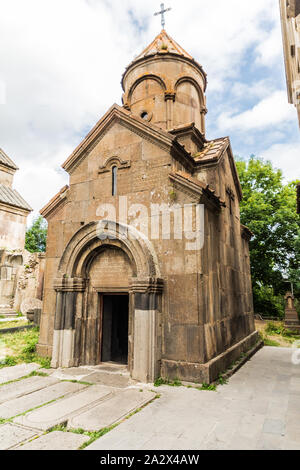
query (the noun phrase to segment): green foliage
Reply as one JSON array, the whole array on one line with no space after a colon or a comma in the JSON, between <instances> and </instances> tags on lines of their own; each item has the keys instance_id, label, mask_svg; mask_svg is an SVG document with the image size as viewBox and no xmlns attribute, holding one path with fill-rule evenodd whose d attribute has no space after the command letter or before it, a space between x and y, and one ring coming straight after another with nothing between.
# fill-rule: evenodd
<instances>
[{"instance_id":1,"label":"green foliage","mask_svg":"<svg viewBox=\"0 0 300 470\"><path fill-rule=\"evenodd\" d=\"M216 391L217 389L216 385L212 384L210 385L206 383L204 383L203 382L202 387L198 387L197 389L201 391Z\"/></svg>"},{"instance_id":2,"label":"green foliage","mask_svg":"<svg viewBox=\"0 0 300 470\"><path fill-rule=\"evenodd\" d=\"M241 202L241 222L253 232L254 236L250 243L250 251L255 311L264 315L282 317L284 313L284 306L283 295L289 288L288 284L283 281L287 277L295 281L296 295L300 295L300 218L296 210L296 181L285 185L283 181L282 172L273 168L271 162L266 162L259 158L251 157L249 161L237 161L237 167L244 196Z\"/></svg>"},{"instance_id":3,"label":"green foliage","mask_svg":"<svg viewBox=\"0 0 300 470\"><path fill-rule=\"evenodd\" d=\"M36 218L33 223L31 227L27 230L26 234L25 245L26 250L32 253L37 252L46 252L47 226L47 222L41 217Z\"/></svg>"},{"instance_id":4,"label":"green foliage","mask_svg":"<svg viewBox=\"0 0 300 470\"><path fill-rule=\"evenodd\" d=\"M178 387L182 386L182 382L176 378L173 382L167 379L164 379L160 377L161 378L156 379L153 386L158 387L162 385L166 385L174 387Z\"/></svg>"},{"instance_id":5,"label":"green foliage","mask_svg":"<svg viewBox=\"0 0 300 470\"><path fill-rule=\"evenodd\" d=\"M7 334L1 335L0 339L11 352L9 356L7 356L4 362L0 364L0 368L11 366L21 363L29 363L34 362L39 364L46 369L50 369L51 365L51 358L47 357L40 357L36 352L36 344L38 343L39 335L39 328L36 327L29 330L15 332Z\"/></svg>"}]
</instances>

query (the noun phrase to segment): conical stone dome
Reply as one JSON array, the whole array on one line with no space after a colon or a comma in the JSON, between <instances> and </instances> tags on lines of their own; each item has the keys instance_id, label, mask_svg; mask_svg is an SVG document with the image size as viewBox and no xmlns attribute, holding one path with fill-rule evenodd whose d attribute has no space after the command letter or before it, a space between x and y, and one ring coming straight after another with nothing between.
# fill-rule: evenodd
<instances>
[{"instance_id":1,"label":"conical stone dome","mask_svg":"<svg viewBox=\"0 0 300 470\"><path fill-rule=\"evenodd\" d=\"M164 129L170 130L176 127L188 124L193 122L201 133L205 135L205 124L206 104L205 92L207 83L205 72L199 63L168 35L166 31L162 30L153 41L141 54L137 56L127 68L122 79L122 84L124 92L123 99L123 106L134 114Z\"/></svg>"}]
</instances>

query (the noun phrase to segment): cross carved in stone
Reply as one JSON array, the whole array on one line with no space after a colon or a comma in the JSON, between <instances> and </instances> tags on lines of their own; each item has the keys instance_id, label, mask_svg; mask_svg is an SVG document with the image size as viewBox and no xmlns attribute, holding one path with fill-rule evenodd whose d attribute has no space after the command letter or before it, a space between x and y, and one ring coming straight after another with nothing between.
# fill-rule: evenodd
<instances>
[{"instance_id":1,"label":"cross carved in stone","mask_svg":"<svg viewBox=\"0 0 300 470\"><path fill-rule=\"evenodd\" d=\"M165 16L164 14L172 9L170 8L166 8L166 10L163 2L161 5L161 11L159 12L157 12L153 15L156 16L161 15L161 21L162 27L164 30L165 26Z\"/></svg>"},{"instance_id":2,"label":"cross carved in stone","mask_svg":"<svg viewBox=\"0 0 300 470\"><path fill-rule=\"evenodd\" d=\"M230 210L230 214L234 213L233 212L233 203L235 200L235 195L233 191L230 187L227 187L226 190L226 192L229 198Z\"/></svg>"}]
</instances>

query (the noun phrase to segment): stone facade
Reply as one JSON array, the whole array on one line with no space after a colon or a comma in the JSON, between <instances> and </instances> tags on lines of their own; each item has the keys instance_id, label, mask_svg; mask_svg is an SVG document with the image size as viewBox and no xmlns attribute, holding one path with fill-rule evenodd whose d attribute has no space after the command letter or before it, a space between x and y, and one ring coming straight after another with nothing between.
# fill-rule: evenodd
<instances>
[{"instance_id":1,"label":"stone facade","mask_svg":"<svg viewBox=\"0 0 300 470\"><path fill-rule=\"evenodd\" d=\"M282 30L284 50L286 75L289 103L294 104L298 112L299 124L300 126L300 0L280 0L280 7Z\"/></svg>"},{"instance_id":2,"label":"stone facade","mask_svg":"<svg viewBox=\"0 0 300 470\"><path fill-rule=\"evenodd\" d=\"M123 335L115 319L127 303L117 297L128 296L128 324L120 317L123 332L126 336L126 361L133 378L147 382L161 375L191 381L210 382L237 358L258 344L258 336L254 324L249 254L250 231L240 223L239 203L242 193L229 139L225 137L208 142L205 137L205 103L206 75L201 66L163 30L148 48L129 65L123 77L123 108L114 104L62 166L70 174L70 184L62 189L40 213L48 220L48 228L43 309L38 352L52 357L52 367L67 367L100 363L109 346ZM184 235L180 237L181 220L184 226ZM171 214L171 223L163 218ZM189 208L190 212L184 213L182 208ZM160 231L155 224L160 221ZM106 325L110 317L110 328Z\"/></svg>"},{"instance_id":3,"label":"stone facade","mask_svg":"<svg viewBox=\"0 0 300 470\"><path fill-rule=\"evenodd\" d=\"M0 149L0 315L13 315L18 312L26 313L28 307L33 304L40 307L42 297L43 281L43 273L45 261L45 254L31 254L24 249L27 217L32 209L13 187L13 177L18 168L12 160Z\"/></svg>"}]
</instances>

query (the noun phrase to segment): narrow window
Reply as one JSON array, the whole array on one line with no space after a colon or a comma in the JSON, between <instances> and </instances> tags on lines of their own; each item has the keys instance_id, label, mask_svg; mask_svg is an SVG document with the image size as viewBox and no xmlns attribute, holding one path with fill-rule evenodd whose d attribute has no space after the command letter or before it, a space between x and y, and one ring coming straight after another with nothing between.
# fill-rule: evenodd
<instances>
[{"instance_id":1,"label":"narrow window","mask_svg":"<svg viewBox=\"0 0 300 470\"><path fill-rule=\"evenodd\" d=\"M112 169L112 194L114 197L117 193L117 166L114 166Z\"/></svg>"}]
</instances>

